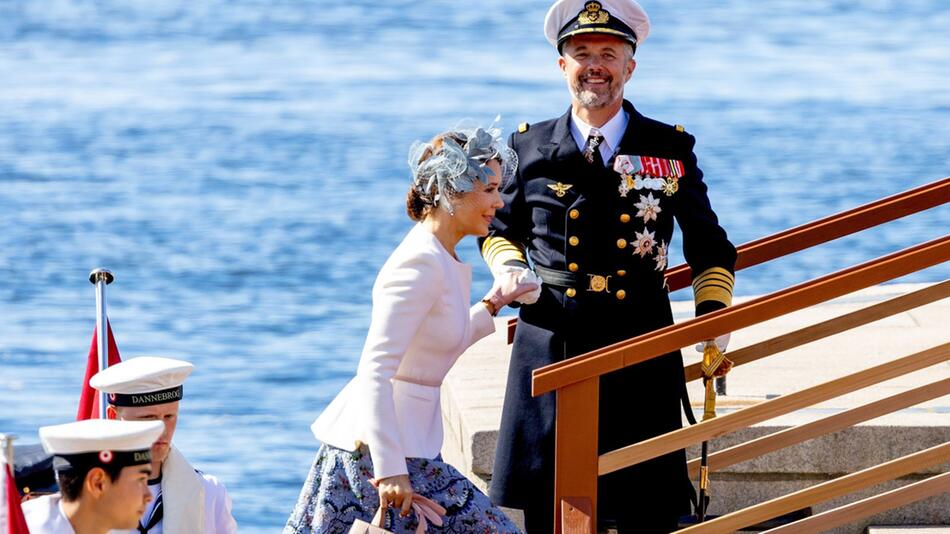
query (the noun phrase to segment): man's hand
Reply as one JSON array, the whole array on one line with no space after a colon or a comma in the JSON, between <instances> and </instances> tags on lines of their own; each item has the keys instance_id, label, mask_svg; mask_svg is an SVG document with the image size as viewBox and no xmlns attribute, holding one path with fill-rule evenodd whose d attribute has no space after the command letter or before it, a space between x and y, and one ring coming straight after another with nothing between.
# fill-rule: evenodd
<instances>
[{"instance_id":1,"label":"man's hand","mask_svg":"<svg viewBox=\"0 0 950 534\"><path fill-rule=\"evenodd\" d=\"M541 285L542 281L533 270L518 266L503 266L492 271L495 281L496 287L500 282L509 284L512 280L523 288L529 289L511 300L527 305L535 303L539 298L541 291Z\"/></svg>"},{"instance_id":2,"label":"man's hand","mask_svg":"<svg viewBox=\"0 0 950 534\"><path fill-rule=\"evenodd\" d=\"M494 272L494 285L485 298L491 301L497 311L514 301L529 304L536 302L541 290L541 279L531 270L526 268L514 266L506 266Z\"/></svg>"},{"instance_id":3,"label":"man's hand","mask_svg":"<svg viewBox=\"0 0 950 534\"><path fill-rule=\"evenodd\" d=\"M404 517L409 515L411 507L414 491L411 485L408 475L397 475L377 480L375 479L370 479L371 484L377 488L379 496L379 507L383 509L393 506L400 508L400 515Z\"/></svg>"},{"instance_id":4,"label":"man's hand","mask_svg":"<svg viewBox=\"0 0 950 534\"><path fill-rule=\"evenodd\" d=\"M702 354L706 346L714 342L718 348L720 352L725 353L727 350L731 335L731 333L727 333L717 337L714 340L710 339L696 345L695 348L696 351Z\"/></svg>"}]
</instances>

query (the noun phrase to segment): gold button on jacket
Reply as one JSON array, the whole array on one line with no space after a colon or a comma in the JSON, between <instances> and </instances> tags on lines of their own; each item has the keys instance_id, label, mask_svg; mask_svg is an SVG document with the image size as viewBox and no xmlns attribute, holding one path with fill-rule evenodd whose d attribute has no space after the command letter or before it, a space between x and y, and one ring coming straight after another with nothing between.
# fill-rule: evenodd
<instances>
[{"instance_id":1,"label":"gold button on jacket","mask_svg":"<svg viewBox=\"0 0 950 534\"><path fill-rule=\"evenodd\" d=\"M569 241L569 244L573 246L577 246L579 243L579 238L575 236L571 236L568 241Z\"/></svg>"},{"instance_id":2,"label":"gold button on jacket","mask_svg":"<svg viewBox=\"0 0 950 534\"><path fill-rule=\"evenodd\" d=\"M631 216L628 214L625 213L620 215L620 220L622 223L626 223L630 221L631 220Z\"/></svg>"},{"instance_id":3,"label":"gold button on jacket","mask_svg":"<svg viewBox=\"0 0 950 534\"><path fill-rule=\"evenodd\" d=\"M623 249L627 246L627 242L626 240L621 238L617 240L617 246L619 249Z\"/></svg>"},{"instance_id":4,"label":"gold button on jacket","mask_svg":"<svg viewBox=\"0 0 950 534\"><path fill-rule=\"evenodd\" d=\"M576 290L573 288L569 288L565 291L565 295L568 297L574 297L576 294Z\"/></svg>"},{"instance_id":5,"label":"gold button on jacket","mask_svg":"<svg viewBox=\"0 0 950 534\"><path fill-rule=\"evenodd\" d=\"M580 217L580 213L578 209L574 209L570 210L569 215L571 219L577 219Z\"/></svg>"},{"instance_id":6,"label":"gold button on jacket","mask_svg":"<svg viewBox=\"0 0 950 534\"><path fill-rule=\"evenodd\" d=\"M618 300L622 300L625 299L626 295L625 290L620 290L616 291L615 295Z\"/></svg>"},{"instance_id":7,"label":"gold button on jacket","mask_svg":"<svg viewBox=\"0 0 950 534\"><path fill-rule=\"evenodd\" d=\"M568 270L572 272L577 272L579 269L579 267L577 263L570 263L568 266Z\"/></svg>"}]
</instances>

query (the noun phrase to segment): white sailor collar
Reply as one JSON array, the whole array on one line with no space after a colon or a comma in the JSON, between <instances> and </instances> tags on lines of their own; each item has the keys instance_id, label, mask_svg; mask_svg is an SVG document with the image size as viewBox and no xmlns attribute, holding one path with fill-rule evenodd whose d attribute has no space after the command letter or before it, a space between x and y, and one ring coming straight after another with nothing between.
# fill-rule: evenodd
<instances>
[{"instance_id":1,"label":"white sailor collar","mask_svg":"<svg viewBox=\"0 0 950 534\"><path fill-rule=\"evenodd\" d=\"M625 110L622 108L601 127L597 128L605 141L600 145L601 153L606 161L615 154L626 130L629 120L629 116ZM571 132L580 152L585 150L590 131L593 127L581 119L572 108L571 115Z\"/></svg>"}]
</instances>

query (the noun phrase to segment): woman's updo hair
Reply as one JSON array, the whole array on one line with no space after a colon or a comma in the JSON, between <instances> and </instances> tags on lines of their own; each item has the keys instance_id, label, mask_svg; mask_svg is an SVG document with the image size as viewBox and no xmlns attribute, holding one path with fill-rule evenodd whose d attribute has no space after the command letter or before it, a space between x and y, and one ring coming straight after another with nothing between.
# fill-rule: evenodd
<instances>
[{"instance_id":1,"label":"woman's updo hair","mask_svg":"<svg viewBox=\"0 0 950 534\"><path fill-rule=\"evenodd\" d=\"M431 211L435 207L436 201L432 198L426 198L416 185L413 179L413 184L409 187L406 204L407 213L411 220L418 222L422 221ZM442 148L443 142L443 138L452 133L448 132L436 136L428 143L429 147L423 151L419 158L418 162L420 165L431 157Z\"/></svg>"},{"instance_id":2,"label":"woman's updo hair","mask_svg":"<svg viewBox=\"0 0 950 534\"><path fill-rule=\"evenodd\" d=\"M407 196L406 207L407 213L411 220L418 222L422 221L428 214L431 210L432 205L427 203L421 196L419 192L414 187L410 187Z\"/></svg>"},{"instance_id":3,"label":"woman's updo hair","mask_svg":"<svg viewBox=\"0 0 950 534\"><path fill-rule=\"evenodd\" d=\"M497 160L502 170L501 183L512 178L517 167L517 156L500 138L500 130L491 127L488 131L481 128L467 129L457 128L437 135L427 143L415 142L410 149L408 162L412 173L412 183L407 194L406 207L408 216L415 221L422 221L435 207L440 206L451 214L454 210L451 201L464 193L473 191L476 179L487 185L493 172L487 165L488 161Z\"/></svg>"}]
</instances>

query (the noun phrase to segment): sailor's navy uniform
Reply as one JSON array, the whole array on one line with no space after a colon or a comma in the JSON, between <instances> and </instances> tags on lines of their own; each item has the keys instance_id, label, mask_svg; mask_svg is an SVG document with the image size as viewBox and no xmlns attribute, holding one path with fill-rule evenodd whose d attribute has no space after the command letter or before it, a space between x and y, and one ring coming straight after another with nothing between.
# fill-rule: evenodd
<instances>
[{"instance_id":1,"label":"sailor's navy uniform","mask_svg":"<svg viewBox=\"0 0 950 534\"><path fill-rule=\"evenodd\" d=\"M73 477L85 477L88 471L94 468L112 468L121 473L123 468L150 464L151 460L150 447L163 431L163 424L158 421L120 421L105 419L90 419L64 424L40 427L39 434L43 449L53 456L54 468L58 474L71 473ZM21 505L28 529L32 534L75 534L75 530L62 507L63 497L59 492L27 501ZM111 510L116 516L125 517L131 510ZM111 491L129 491L121 486L113 486ZM80 499L78 507L83 508L84 504ZM97 520L102 520L103 516L99 515Z\"/></svg>"},{"instance_id":2,"label":"sailor's navy uniform","mask_svg":"<svg viewBox=\"0 0 950 534\"><path fill-rule=\"evenodd\" d=\"M204 474L194 468L175 446L171 445L161 467L160 484L150 483L153 498L145 512L137 530L131 530L127 533L144 532L154 534L183 532L229 534L237 532L237 524L232 514L232 501L223 483L213 476ZM108 401L113 407L145 406L166 404L180 401L183 397L183 383L195 367L190 362L169 358L144 356L128 359L99 372L90 379L90 386L108 394ZM112 534L127 534L126 531L116 531Z\"/></svg>"}]
</instances>

